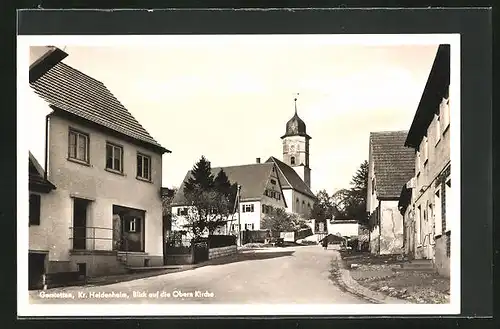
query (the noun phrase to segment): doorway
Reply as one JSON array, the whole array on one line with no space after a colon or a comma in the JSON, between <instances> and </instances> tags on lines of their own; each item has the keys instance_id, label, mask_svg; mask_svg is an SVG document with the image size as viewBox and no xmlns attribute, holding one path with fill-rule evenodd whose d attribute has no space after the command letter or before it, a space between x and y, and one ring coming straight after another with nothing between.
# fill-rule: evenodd
<instances>
[{"instance_id":1,"label":"doorway","mask_svg":"<svg viewBox=\"0 0 500 329\"><path fill-rule=\"evenodd\" d=\"M28 283L29 290L41 289L43 284L42 281L42 277L46 271L45 267L46 257L46 253L38 252L29 252L29 258L28 268L29 276L28 274L29 281L29 285Z\"/></svg>"},{"instance_id":2,"label":"doorway","mask_svg":"<svg viewBox=\"0 0 500 329\"><path fill-rule=\"evenodd\" d=\"M87 218L88 206L90 201L83 199L74 198L73 201L73 250L85 250L87 246L86 239L87 241Z\"/></svg>"},{"instance_id":3,"label":"doorway","mask_svg":"<svg viewBox=\"0 0 500 329\"><path fill-rule=\"evenodd\" d=\"M145 211L117 205L113 205L113 230L114 250L130 252L145 252Z\"/></svg>"}]
</instances>

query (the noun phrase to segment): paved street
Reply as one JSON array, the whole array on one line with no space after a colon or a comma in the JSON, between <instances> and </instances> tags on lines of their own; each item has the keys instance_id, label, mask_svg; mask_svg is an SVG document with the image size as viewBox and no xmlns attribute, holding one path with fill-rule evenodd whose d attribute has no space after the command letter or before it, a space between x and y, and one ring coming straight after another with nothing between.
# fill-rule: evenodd
<instances>
[{"instance_id":1,"label":"paved street","mask_svg":"<svg viewBox=\"0 0 500 329\"><path fill-rule=\"evenodd\" d=\"M103 286L69 287L45 290L46 298L40 298L40 292L30 292L32 303L163 303L281 303L285 304L338 303L342 304L365 303L367 302L340 290L329 278L332 259L338 256L338 252L331 250L324 251L320 246L303 246L285 248L250 250L242 252L228 262L198 268L191 270ZM63 297L48 296L59 293Z\"/></svg>"}]
</instances>

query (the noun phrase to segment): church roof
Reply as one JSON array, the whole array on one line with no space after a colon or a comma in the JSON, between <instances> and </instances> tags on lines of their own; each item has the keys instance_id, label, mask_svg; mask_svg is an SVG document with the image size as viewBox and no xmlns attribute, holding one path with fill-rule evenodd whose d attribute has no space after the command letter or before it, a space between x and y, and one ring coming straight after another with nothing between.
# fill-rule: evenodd
<instances>
[{"instance_id":1,"label":"church roof","mask_svg":"<svg viewBox=\"0 0 500 329\"><path fill-rule=\"evenodd\" d=\"M307 139L311 139L311 137L307 134L306 129L306 125L304 121L298 116L297 111L296 100L298 99L295 99L295 113L293 117L287 122L285 135L284 135L280 138L284 138L288 136L303 136L309 138Z\"/></svg>"},{"instance_id":2,"label":"church roof","mask_svg":"<svg viewBox=\"0 0 500 329\"><path fill-rule=\"evenodd\" d=\"M278 176L281 183L283 189L293 189L303 194L311 197L316 198L314 194L297 173L296 171L285 163L272 156L265 163L275 163L278 168Z\"/></svg>"},{"instance_id":3,"label":"church roof","mask_svg":"<svg viewBox=\"0 0 500 329\"><path fill-rule=\"evenodd\" d=\"M241 187L240 195L241 199L241 202L256 201L261 200L264 194L265 189L273 168L275 165L272 163L257 163L255 164L242 165L236 166L220 167L212 168L211 172L213 176L217 175L221 169L225 172L231 184L238 183ZM186 183L193 173L190 169L186 175L172 202L173 206L186 206L186 200L184 194L184 188ZM281 178L277 178L281 181Z\"/></svg>"}]
</instances>

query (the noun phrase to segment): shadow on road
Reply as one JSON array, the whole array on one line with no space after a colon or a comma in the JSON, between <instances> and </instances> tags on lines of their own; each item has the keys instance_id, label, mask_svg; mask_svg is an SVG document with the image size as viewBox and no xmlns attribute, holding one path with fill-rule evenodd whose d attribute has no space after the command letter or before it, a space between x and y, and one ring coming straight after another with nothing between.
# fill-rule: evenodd
<instances>
[{"instance_id":1,"label":"shadow on road","mask_svg":"<svg viewBox=\"0 0 500 329\"><path fill-rule=\"evenodd\" d=\"M198 267L217 265L221 265L245 261L256 260L262 260L275 258L282 257L290 256L296 251L276 251L264 252L262 251L256 252L252 251L247 251L241 252L241 251L236 254L231 256L223 257L211 260L198 264Z\"/></svg>"}]
</instances>

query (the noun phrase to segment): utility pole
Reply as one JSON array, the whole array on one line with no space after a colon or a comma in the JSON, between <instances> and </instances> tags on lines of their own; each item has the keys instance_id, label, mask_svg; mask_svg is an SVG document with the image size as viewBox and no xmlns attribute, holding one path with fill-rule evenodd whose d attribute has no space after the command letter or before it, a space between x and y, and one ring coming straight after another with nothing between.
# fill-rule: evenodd
<instances>
[{"instance_id":1,"label":"utility pole","mask_svg":"<svg viewBox=\"0 0 500 329\"><path fill-rule=\"evenodd\" d=\"M238 185L237 188L237 197L238 215L238 246L242 246L241 235L241 224L240 217L241 213L240 202L240 195L241 185Z\"/></svg>"}]
</instances>

